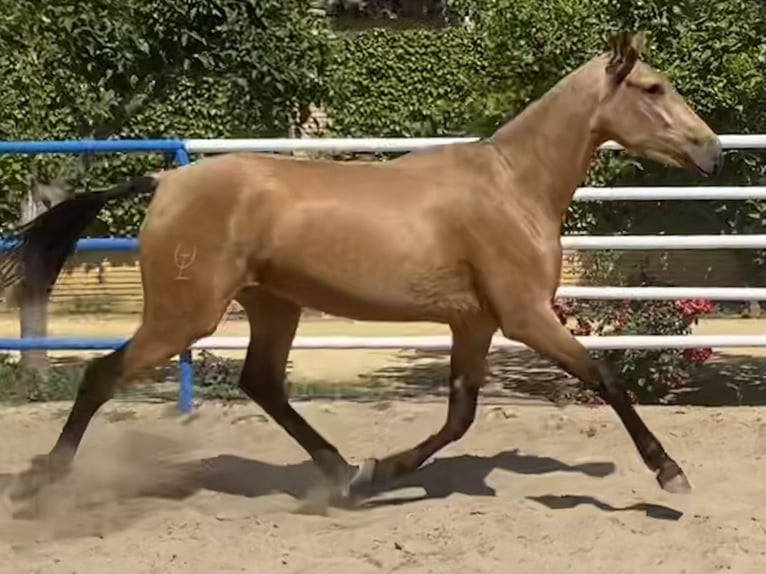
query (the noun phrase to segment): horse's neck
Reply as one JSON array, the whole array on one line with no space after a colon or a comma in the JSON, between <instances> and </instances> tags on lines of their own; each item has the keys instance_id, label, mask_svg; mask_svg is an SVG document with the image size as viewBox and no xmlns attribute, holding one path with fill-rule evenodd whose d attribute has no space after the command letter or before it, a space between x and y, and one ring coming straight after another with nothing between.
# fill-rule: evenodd
<instances>
[{"instance_id":1,"label":"horse's neck","mask_svg":"<svg viewBox=\"0 0 766 574\"><path fill-rule=\"evenodd\" d=\"M599 84L588 77L593 71L588 65L572 73L550 91L495 133L491 140L510 166L512 185L523 187L517 193L531 194L541 199L540 205L557 217L562 217L571 203L574 192L583 179L592 159L594 153L604 139L591 131L591 122L599 101Z\"/></svg>"}]
</instances>

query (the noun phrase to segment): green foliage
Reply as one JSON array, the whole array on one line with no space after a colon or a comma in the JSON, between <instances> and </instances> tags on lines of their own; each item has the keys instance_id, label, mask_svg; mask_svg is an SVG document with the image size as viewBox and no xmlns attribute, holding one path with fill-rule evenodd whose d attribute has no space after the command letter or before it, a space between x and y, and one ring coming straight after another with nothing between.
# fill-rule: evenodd
<instances>
[{"instance_id":1,"label":"green foliage","mask_svg":"<svg viewBox=\"0 0 766 574\"><path fill-rule=\"evenodd\" d=\"M174 2L167 0L101 0L84 4L68 0L52 3L0 1L0 137L4 139L52 139L94 137L224 137L285 135L300 107L325 98L330 42L325 21L311 10L311 0L201 0ZM113 156L90 158L75 164L69 158L47 157L33 165L32 158L0 157L0 187L4 199L0 207L4 227L18 218L18 203L34 167L52 176L62 176L78 186L108 186L125 175L145 172L162 166L166 159L145 155ZM142 202L115 207L105 218L109 234L134 234L143 216Z\"/></svg>"},{"instance_id":2,"label":"green foliage","mask_svg":"<svg viewBox=\"0 0 766 574\"><path fill-rule=\"evenodd\" d=\"M487 71L479 91L472 102L477 121L476 130L486 135L501 123L517 114L533 100L541 96L563 76L582 64L591 56L604 49L607 35L612 29L612 25L604 15L603 2L583 0L456 0L451 3L452 19L463 20L466 16L471 20L473 33L479 37L484 47Z\"/></svg>"},{"instance_id":3,"label":"green foliage","mask_svg":"<svg viewBox=\"0 0 766 574\"><path fill-rule=\"evenodd\" d=\"M311 11L311 0L211 0L176 2L165 0L100 0L84 6L69 0L53 3L0 1L0 138L11 139L85 137L220 137L285 135L299 110L311 102L328 104L333 120L332 133L344 136L421 136L455 134L486 135L548 89L563 75L603 48L608 35L620 27L651 31L650 61L669 73L678 88L719 132L766 132L765 108L766 20L760 0L702 1L641 0L452 0L448 10L453 27L447 29L394 31L375 30L332 38L325 21ZM762 202L707 202L695 206L642 203L575 206L568 225L577 230L599 225L598 232L612 232L615 222L637 233L688 224L688 232L761 231L766 223ZM13 222L31 171L54 172L66 163L65 176L84 186L105 186L129 174L155 169L167 162L159 156L98 156L83 173L61 157L27 158L0 156L2 223ZM601 160L588 176L588 183L697 182L693 177L646 162L641 172L622 158ZM765 175L762 154L732 153L720 183L754 183ZM103 217L109 233L134 233L144 213L139 200L114 209Z\"/></svg>"},{"instance_id":4,"label":"green foliage","mask_svg":"<svg viewBox=\"0 0 766 574\"><path fill-rule=\"evenodd\" d=\"M6 354L0 354L0 402L5 402L13 404L21 404L31 402L42 402L74 399L78 383L82 373L82 366L56 368L52 369L47 377L41 376L37 371L25 368Z\"/></svg>"},{"instance_id":5,"label":"green foliage","mask_svg":"<svg viewBox=\"0 0 766 574\"><path fill-rule=\"evenodd\" d=\"M0 138L11 139L85 137L220 137L285 135L299 111L311 102L327 104L333 120L332 134L344 136L421 136L459 134L487 135L594 53L604 49L607 36L620 27L650 30L650 61L669 73L678 88L719 132L766 132L765 108L766 21L760 0L717 1L625 0L454 0L448 4L452 28L398 31L374 30L331 38L326 22L310 10L311 0L211 0L176 2L165 0L100 0L84 6L70 0L45 4L0 0ZM567 225L570 230L653 232L672 227L687 232L761 232L766 224L762 202L650 203L575 204ZM162 167L168 160L156 155L103 155L75 168L65 157L0 157L0 215L5 226L17 218L19 200L33 171L65 176L80 187L106 186L126 176ZM643 161L643 171L621 157L602 156L588 175L587 183L698 183L693 176ZM729 156L725 173L716 183L755 183L765 176L763 154L734 153ZM143 217L143 199L105 211L101 232L132 235Z\"/></svg>"},{"instance_id":6,"label":"green foliage","mask_svg":"<svg viewBox=\"0 0 766 574\"><path fill-rule=\"evenodd\" d=\"M418 137L463 133L470 118L465 101L474 94L475 86L485 71L480 40L467 30L449 29L445 30L410 30L393 33L381 29L339 38L334 48L331 72L334 91L330 103L334 132L344 137Z\"/></svg>"},{"instance_id":7,"label":"green foliage","mask_svg":"<svg viewBox=\"0 0 766 574\"><path fill-rule=\"evenodd\" d=\"M241 400L247 398L238 386L242 366L242 361L218 356L206 350L201 350L194 365L195 371L195 393L207 399L236 400Z\"/></svg>"}]
</instances>

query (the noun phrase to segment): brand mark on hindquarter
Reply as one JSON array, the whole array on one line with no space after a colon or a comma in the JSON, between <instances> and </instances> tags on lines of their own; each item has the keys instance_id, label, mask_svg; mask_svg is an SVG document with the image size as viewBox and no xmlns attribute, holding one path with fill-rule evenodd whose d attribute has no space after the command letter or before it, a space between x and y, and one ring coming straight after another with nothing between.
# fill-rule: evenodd
<instances>
[{"instance_id":1,"label":"brand mark on hindquarter","mask_svg":"<svg viewBox=\"0 0 766 574\"><path fill-rule=\"evenodd\" d=\"M195 262L197 254L197 248L193 245L189 247L184 245L182 242L178 242L174 251L174 263L178 271L175 280L187 280L191 278L184 274L185 270L191 267Z\"/></svg>"}]
</instances>

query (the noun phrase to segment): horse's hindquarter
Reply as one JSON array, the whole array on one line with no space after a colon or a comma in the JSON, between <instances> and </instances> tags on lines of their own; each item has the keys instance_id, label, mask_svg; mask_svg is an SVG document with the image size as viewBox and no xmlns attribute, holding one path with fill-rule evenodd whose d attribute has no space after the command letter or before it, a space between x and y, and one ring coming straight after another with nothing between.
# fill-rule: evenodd
<instances>
[{"instance_id":1,"label":"horse's hindquarter","mask_svg":"<svg viewBox=\"0 0 766 574\"><path fill-rule=\"evenodd\" d=\"M426 177L417 169L366 165L352 166L329 164L282 164L291 171L275 179L280 188L271 199L278 204L268 208L273 215L269 240L259 248L253 262L257 282L303 306L346 317L373 320L427 320L449 322L457 315L479 313L479 305L473 286L471 270L465 262L461 242L445 233L440 216L445 194L439 188L438 177Z\"/></svg>"}]
</instances>

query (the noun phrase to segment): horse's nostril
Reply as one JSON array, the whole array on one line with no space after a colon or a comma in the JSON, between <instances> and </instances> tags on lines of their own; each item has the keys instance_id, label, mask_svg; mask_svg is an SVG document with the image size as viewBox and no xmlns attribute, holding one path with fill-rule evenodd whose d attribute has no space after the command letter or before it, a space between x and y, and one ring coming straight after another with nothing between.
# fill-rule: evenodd
<instances>
[{"instance_id":1,"label":"horse's nostril","mask_svg":"<svg viewBox=\"0 0 766 574\"><path fill-rule=\"evenodd\" d=\"M693 136L689 138L690 143L695 146L701 146L703 145L703 141L698 137Z\"/></svg>"}]
</instances>

